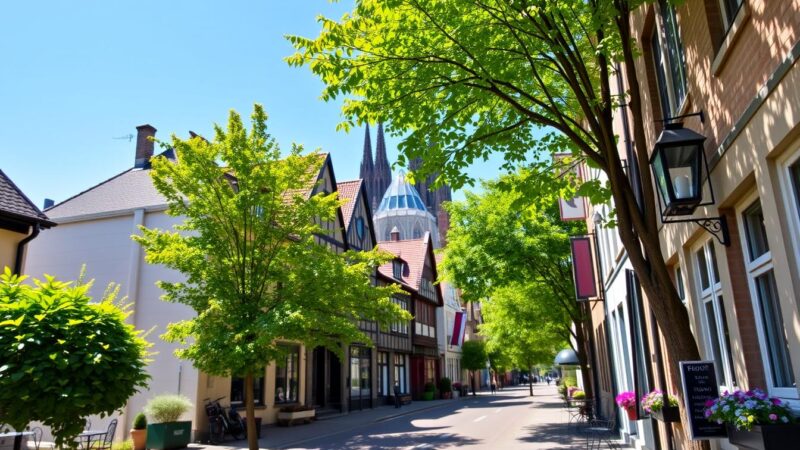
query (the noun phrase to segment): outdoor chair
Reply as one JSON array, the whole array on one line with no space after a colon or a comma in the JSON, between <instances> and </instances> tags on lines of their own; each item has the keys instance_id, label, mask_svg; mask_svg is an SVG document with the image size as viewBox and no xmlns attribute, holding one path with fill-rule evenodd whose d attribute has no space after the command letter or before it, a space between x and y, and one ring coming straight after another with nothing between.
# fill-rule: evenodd
<instances>
[{"instance_id":1,"label":"outdoor chair","mask_svg":"<svg viewBox=\"0 0 800 450\"><path fill-rule=\"evenodd\" d=\"M616 426L616 420L613 418L608 420L602 419L597 419L591 420L588 427L583 430L587 436L587 450L601 449L605 443L606 448L613 449L621 449L617 441L618 437Z\"/></svg>"},{"instance_id":2,"label":"outdoor chair","mask_svg":"<svg viewBox=\"0 0 800 450\"><path fill-rule=\"evenodd\" d=\"M38 427L33 427L29 429L33 434L32 438L32 442L30 440L28 443L28 447L31 448L31 444L33 444L33 448L36 450L39 450L43 436L43 432L42 428Z\"/></svg>"},{"instance_id":3,"label":"outdoor chair","mask_svg":"<svg viewBox=\"0 0 800 450\"><path fill-rule=\"evenodd\" d=\"M98 440L93 443L90 448L93 450L111 450L113 440L118 422L117 419L113 419L109 424L106 434L103 436L102 440Z\"/></svg>"}]
</instances>

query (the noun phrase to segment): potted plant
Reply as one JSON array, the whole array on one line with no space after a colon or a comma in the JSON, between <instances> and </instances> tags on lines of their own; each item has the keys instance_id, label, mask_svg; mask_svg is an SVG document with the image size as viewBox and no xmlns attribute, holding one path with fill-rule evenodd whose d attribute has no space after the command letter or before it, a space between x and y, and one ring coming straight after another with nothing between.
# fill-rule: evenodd
<instances>
[{"instance_id":1,"label":"potted plant","mask_svg":"<svg viewBox=\"0 0 800 450\"><path fill-rule=\"evenodd\" d=\"M725 391L718 399L707 401L705 415L708 420L726 425L730 443L744 449L766 450L795 448L800 439L800 426L791 412L790 408L779 399L769 396L759 388L748 391L738 390L732 393Z\"/></svg>"},{"instance_id":2,"label":"potted plant","mask_svg":"<svg viewBox=\"0 0 800 450\"><path fill-rule=\"evenodd\" d=\"M132 423L132 429L129 431L133 442L133 446L134 450L143 450L146 448L147 424L147 420L145 414L140 412L140 413L136 415Z\"/></svg>"},{"instance_id":3,"label":"potted plant","mask_svg":"<svg viewBox=\"0 0 800 450\"><path fill-rule=\"evenodd\" d=\"M586 395L585 392L579 389L577 389L572 392L572 394L571 398L577 400L582 400L586 399Z\"/></svg>"},{"instance_id":4,"label":"potted plant","mask_svg":"<svg viewBox=\"0 0 800 450\"><path fill-rule=\"evenodd\" d=\"M279 424L284 425L291 426L297 421L304 423L310 423L315 416L315 410L314 408L302 405L293 405L289 406L283 407L278 411L278 420Z\"/></svg>"},{"instance_id":5,"label":"potted plant","mask_svg":"<svg viewBox=\"0 0 800 450\"><path fill-rule=\"evenodd\" d=\"M152 398L145 407L145 411L150 420L147 428L146 449L167 450L187 447L191 437L191 421L180 421L181 416L187 412L193 406L190 400L184 396L164 394Z\"/></svg>"},{"instance_id":6,"label":"potted plant","mask_svg":"<svg viewBox=\"0 0 800 450\"><path fill-rule=\"evenodd\" d=\"M460 396L462 388L462 384L460 382L456 382L452 384L452 394L453 398L458 399Z\"/></svg>"},{"instance_id":7,"label":"potted plant","mask_svg":"<svg viewBox=\"0 0 800 450\"><path fill-rule=\"evenodd\" d=\"M439 381L439 389L441 393L443 399L450 399L452 395L452 384L451 380L447 377L442 377Z\"/></svg>"},{"instance_id":8,"label":"potted plant","mask_svg":"<svg viewBox=\"0 0 800 450\"><path fill-rule=\"evenodd\" d=\"M651 415L654 419L665 422L680 422L680 415L678 405L678 399L672 395L667 394L657 389L645 395L641 400L643 410ZM664 398L666 394L667 399L667 405L664 404Z\"/></svg>"},{"instance_id":9,"label":"potted plant","mask_svg":"<svg viewBox=\"0 0 800 450\"><path fill-rule=\"evenodd\" d=\"M636 420L636 412L637 402L636 397L634 393L629 391L624 391L617 395L616 400L617 405L621 408L625 410L628 416L629 420Z\"/></svg>"},{"instance_id":10,"label":"potted plant","mask_svg":"<svg viewBox=\"0 0 800 450\"><path fill-rule=\"evenodd\" d=\"M436 387L435 387L434 383L430 382L429 382L425 384L424 389L423 396L423 400L427 400L426 401L434 399Z\"/></svg>"}]
</instances>

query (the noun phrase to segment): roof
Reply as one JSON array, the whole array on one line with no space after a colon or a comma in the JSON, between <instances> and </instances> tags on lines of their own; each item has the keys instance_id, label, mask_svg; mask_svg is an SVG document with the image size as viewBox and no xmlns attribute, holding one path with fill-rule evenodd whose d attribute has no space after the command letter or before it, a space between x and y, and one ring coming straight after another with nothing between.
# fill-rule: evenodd
<instances>
[{"instance_id":1,"label":"roof","mask_svg":"<svg viewBox=\"0 0 800 450\"><path fill-rule=\"evenodd\" d=\"M21 221L31 223L38 223L47 228L56 225L15 185L1 169L0 171L0 215L5 216Z\"/></svg>"},{"instance_id":2,"label":"roof","mask_svg":"<svg viewBox=\"0 0 800 450\"><path fill-rule=\"evenodd\" d=\"M363 179L358 179L356 180L344 181L337 183L337 189L340 199L348 201L341 206L344 220L344 225L347 229L350 224L354 210L358 200L357 197L363 184Z\"/></svg>"},{"instance_id":3,"label":"roof","mask_svg":"<svg viewBox=\"0 0 800 450\"><path fill-rule=\"evenodd\" d=\"M386 191L375 213L392 210L413 209L428 212L417 190L407 181L403 172L400 172L394 179L389 187Z\"/></svg>"},{"instance_id":4,"label":"roof","mask_svg":"<svg viewBox=\"0 0 800 450\"><path fill-rule=\"evenodd\" d=\"M47 210L48 215L53 219L68 218L72 217L129 210L166 205L167 201L156 189L152 181L149 168L140 169L132 168L114 176L86 190L55 205ZM160 154L174 160L174 153L171 149Z\"/></svg>"},{"instance_id":5,"label":"roof","mask_svg":"<svg viewBox=\"0 0 800 450\"><path fill-rule=\"evenodd\" d=\"M400 281L415 290L419 291L426 257L429 251L430 241L429 233L426 232L424 237L420 239L416 239L392 241L383 241L378 243L378 248L393 254L406 263L408 267L402 271L402 278ZM382 275L390 279L394 279L393 268L392 261L380 266L377 271Z\"/></svg>"}]
</instances>

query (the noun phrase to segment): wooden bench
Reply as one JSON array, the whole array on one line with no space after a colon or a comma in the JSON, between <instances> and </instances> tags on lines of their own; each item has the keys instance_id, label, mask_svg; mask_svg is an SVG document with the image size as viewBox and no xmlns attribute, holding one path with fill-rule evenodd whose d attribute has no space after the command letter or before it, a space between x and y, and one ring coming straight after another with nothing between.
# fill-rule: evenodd
<instances>
[{"instance_id":1,"label":"wooden bench","mask_svg":"<svg viewBox=\"0 0 800 450\"><path fill-rule=\"evenodd\" d=\"M400 396L400 401L401 405L407 405L411 403L412 402L412 398L410 394L403 394L401 395Z\"/></svg>"}]
</instances>

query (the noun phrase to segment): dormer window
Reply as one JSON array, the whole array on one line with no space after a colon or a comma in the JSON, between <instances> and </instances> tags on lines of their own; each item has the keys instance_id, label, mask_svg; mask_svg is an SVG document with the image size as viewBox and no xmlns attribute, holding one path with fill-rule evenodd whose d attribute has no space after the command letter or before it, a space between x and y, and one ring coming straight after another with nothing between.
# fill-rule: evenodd
<instances>
[{"instance_id":1,"label":"dormer window","mask_svg":"<svg viewBox=\"0 0 800 450\"><path fill-rule=\"evenodd\" d=\"M396 259L394 260L393 261L393 277L398 280L401 280L402 278L403 264L402 260Z\"/></svg>"}]
</instances>

